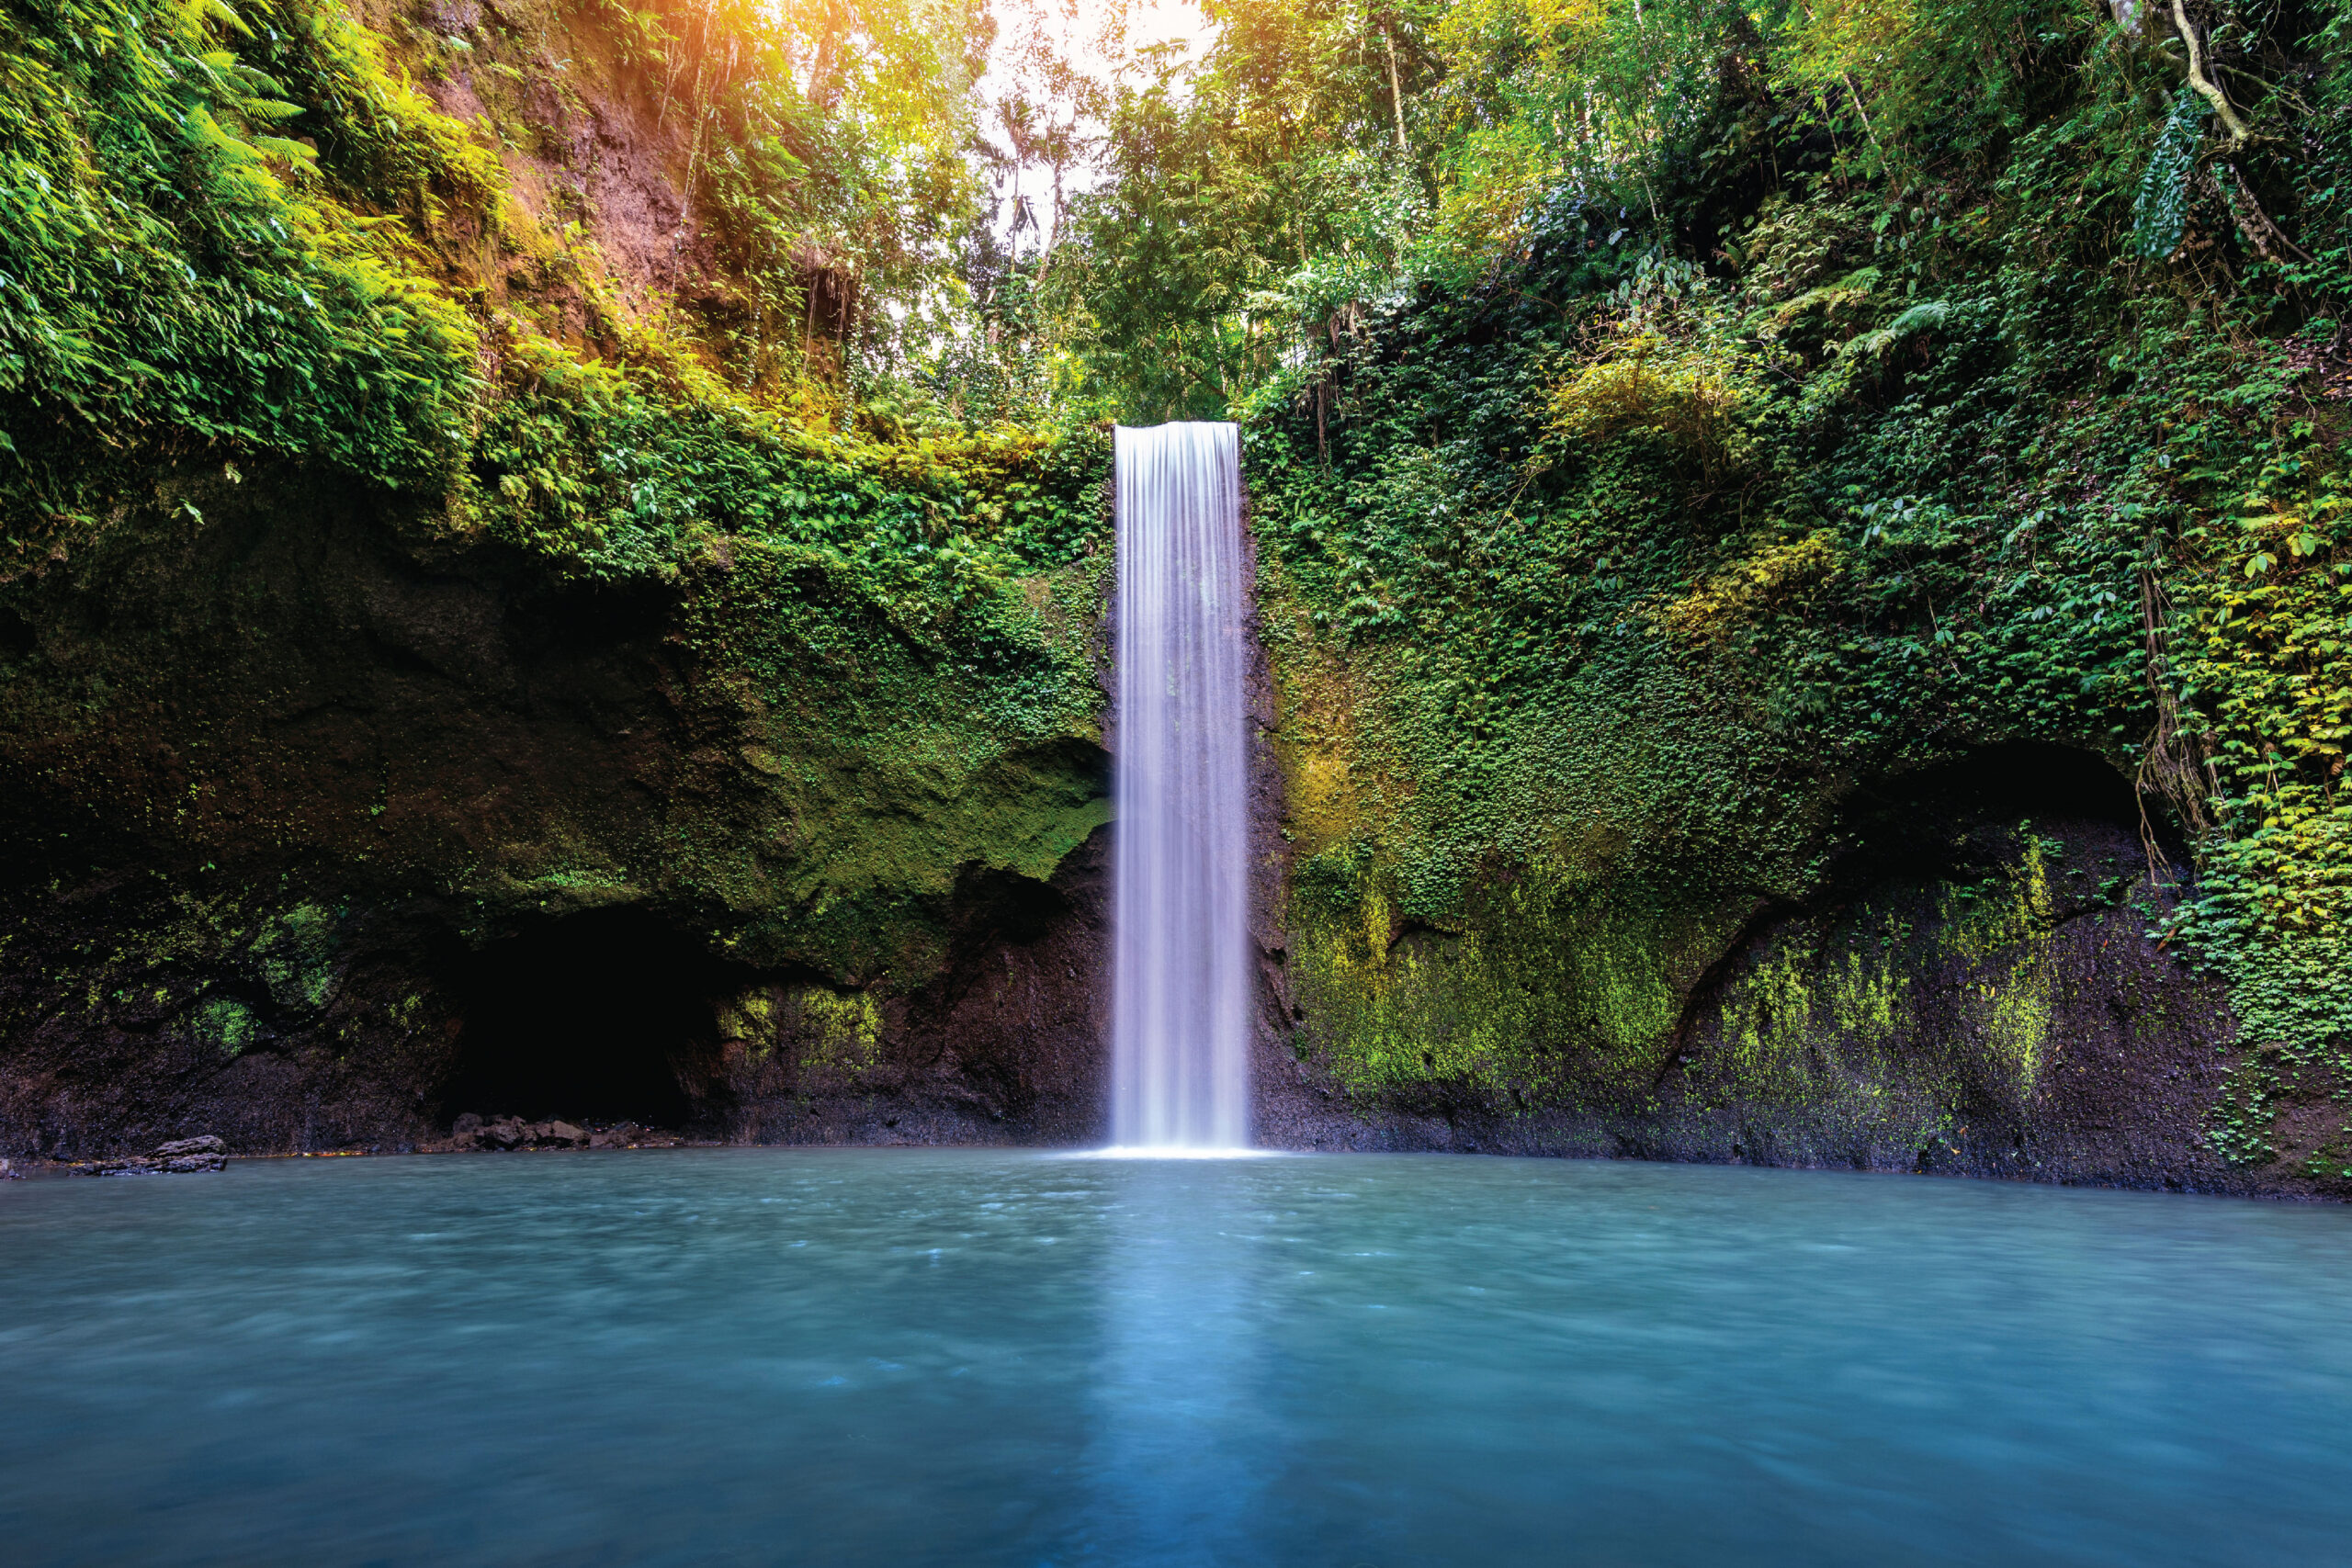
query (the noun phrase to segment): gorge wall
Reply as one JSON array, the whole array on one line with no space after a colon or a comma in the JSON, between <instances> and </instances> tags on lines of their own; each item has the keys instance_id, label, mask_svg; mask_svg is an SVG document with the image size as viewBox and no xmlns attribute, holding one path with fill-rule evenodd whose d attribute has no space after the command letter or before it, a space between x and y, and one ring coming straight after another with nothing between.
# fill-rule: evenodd
<instances>
[{"instance_id":1,"label":"gorge wall","mask_svg":"<svg viewBox=\"0 0 2352 1568\"><path fill-rule=\"evenodd\" d=\"M0 1154L82 1160L209 1132L244 1153L432 1147L463 1111L637 1122L741 1143L1090 1143L1105 1126L1108 528L1106 424L910 423L837 374L859 323L860 263L790 243L775 132L748 78L681 100L674 51L701 11L289 0L266 30L124 3L107 12L169 72L98 72L36 17L6 40L27 83L8 155L66 194L5 233L17 273L55 285L5 321L0 664ZM1260 1140L1284 1147L1448 1149L1834 1166L2300 1196L2352 1197L2352 1011L2337 897L2345 502L2312 489L2351 384L2343 333L2297 305L2233 347L2106 237L2002 241L2083 165L2050 126L2017 139L1999 223L1939 188L1874 209L1813 133L1788 132L1770 182L1727 162L1683 193L1702 266L1588 203L1549 206L1504 269L1344 310L1241 415L1258 595L1254 826ZM155 82L198 83L220 137L157 164L108 126L189 124ZM141 276L104 276L73 235L74 201L141 215ZM1723 136L1766 138L1769 103L1730 101Z\"/></svg>"},{"instance_id":2,"label":"gorge wall","mask_svg":"<svg viewBox=\"0 0 2352 1568\"><path fill-rule=\"evenodd\" d=\"M743 674L734 640L790 623L758 540L723 540L673 582L628 592L558 583L510 549L420 541L384 495L263 474L186 489L198 502L126 526L110 547L6 589L9 838L0 1129L11 1156L91 1158L201 1129L247 1152L433 1146L460 1111L635 1121L739 1142L1089 1142L1104 1127L1106 781L1097 663L1067 733L977 756L925 738L951 723L908 694L940 681L934 666L824 665L807 638ZM1333 820L1333 731L1300 703L1302 652L1263 627L1257 682L1261 1139L1287 1147L1474 1150L1829 1165L2242 1191L2334 1191L2309 1156L2337 1131L2324 1112L2265 1168L2229 1164L2210 1137L2230 1084L2234 1025L2223 988L2152 940L2156 888L2132 791L2113 766L2082 750L2011 743L1849 789L1825 813L1807 882L1775 887L1645 878L1588 845L1589 869L1500 863L1453 920L1401 914L1372 868L1335 879L1312 835ZM1079 615L1068 635L1099 660L1101 623Z\"/></svg>"},{"instance_id":3,"label":"gorge wall","mask_svg":"<svg viewBox=\"0 0 2352 1568\"><path fill-rule=\"evenodd\" d=\"M613 1115L758 1136L876 1069L888 1037L893 1085L938 1082L956 1136L1001 1125L1052 1136L1093 1115L1095 953L1069 917L1095 920L1104 770L1086 706L1020 740L973 743L974 692L944 652L862 634L854 606L826 594L822 564L725 539L673 583L618 589L554 584L510 550L403 542L396 507L355 487L273 486L268 474L200 489L202 519L184 509L8 592L11 667L5 699L11 821L5 1123L16 1152L74 1156L199 1119L244 1150L428 1142L462 1109ZM836 617L814 630L791 621L803 571Z\"/></svg>"},{"instance_id":4,"label":"gorge wall","mask_svg":"<svg viewBox=\"0 0 2352 1568\"><path fill-rule=\"evenodd\" d=\"M1097 664L1066 734L975 756L935 739L953 721L911 696L942 684L934 665L826 664L802 641L743 673L736 638L791 624L761 541L721 541L673 582L630 591L558 583L516 552L406 537L398 502L363 488L253 476L199 484L83 560L8 587L9 886L0 1129L13 1156L79 1160L208 1130L244 1150L431 1146L460 1111L623 1119L757 1143L1086 1143L1102 1135L1105 1059L1105 770ZM1747 887L1624 872L1603 839L1587 864L1496 866L1455 920L1402 916L1371 869L1337 880L1312 834L1329 828L1350 758L1297 694L1344 657L1269 638L1259 678L1260 1138L1289 1147L1391 1147L1823 1164L2255 1192L2335 1192L2309 1159L2339 1128L2322 1111L2267 1168L2230 1165L2211 1139L2235 1064L2225 988L2152 942L2156 888L2132 787L2091 751L2009 742L1844 792L1822 819L1811 884ZM1099 623L1074 616L1071 645L1100 658Z\"/></svg>"}]
</instances>

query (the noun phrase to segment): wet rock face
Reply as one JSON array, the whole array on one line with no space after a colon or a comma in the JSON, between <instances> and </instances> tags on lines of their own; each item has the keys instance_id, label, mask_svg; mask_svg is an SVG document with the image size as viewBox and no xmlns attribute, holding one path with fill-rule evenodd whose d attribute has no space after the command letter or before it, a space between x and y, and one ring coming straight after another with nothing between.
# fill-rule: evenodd
<instances>
[{"instance_id":1,"label":"wet rock face","mask_svg":"<svg viewBox=\"0 0 2352 1568\"><path fill-rule=\"evenodd\" d=\"M116 1176L185 1174L224 1170L227 1146L218 1136L201 1135L197 1137L169 1141L156 1146L150 1155L97 1161L68 1168L75 1173L98 1177Z\"/></svg>"},{"instance_id":2,"label":"wet rock face","mask_svg":"<svg viewBox=\"0 0 2352 1568\"><path fill-rule=\"evenodd\" d=\"M890 1145L947 1143L1083 1145L1107 1134L1109 834L1106 828L1069 856L1048 884L996 875L968 885L947 960L931 980L906 998L879 1000L809 980L755 983L722 1004L716 1073L707 1095L715 1132L739 1142Z\"/></svg>"},{"instance_id":3,"label":"wet rock face","mask_svg":"<svg viewBox=\"0 0 2352 1568\"><path fill-rule=\"evenodd\" d=\"M374 497L311 491L266 511L206 495L208 520L49 581L0 586L0 1153L149 1169L170 1134L204 1126L245 1154L340 1148L576 1148L667 1141L1088 1144L1105 1134L1109 828L1098 826L1102 750L1068 738L964 774L893 776L885 725L794 753L847 695L812 687L789 715L678 639L684 586L600 598L513 576L487 552L409 547ZM1685 907L1637 885L1597 914L1522 877L1454 930L1351 912L1351 968L1293 919L1306 869L1289 861L1268 674L1253 671L1259 1138L1280 1146L1440 1148L1850 1166L2227 1190L2341 1193L2343 1118L2281 1122L2281 1158L2259 1168L2224 1163L2211 1140L2233 1027L2218 988L2147 939L2167 893L2150 881L2134 809L1998 758L1970 777L1860 792L1823 843L1833 871L1804 889L1719 889ZM1448 1039L1481 1028L1510 1070L1476 1077ZM727 615L763 618L765 602L727 587ZM1355 987L1353 1010L1328 1006L1335 975Z\"/></svg>"},{"instance_id":4,"label":"wet rock face","mask_svg":"<svg viewBox=\"0 0 2352 1568\"><path fill-rule=\"evenodd\" d=\"M432 981L439 951L455 943L448 931L389 909L247 886L199 871L179 884L153 873L81 867L76 874L17 867L13 887L0 884L0 926L12 939L0 967L0 1150L64 1162L143 1153L173 1131L206 1127L245 1154L401 1145L427 1129L424 1092L446 1069L459 1021Z\"/></svg>"},{"instance_id":5,"label":"wet rock face","mask_svg":"<svg viewBox=\"0 0 2352 1568\"><path fill-rule=\"evenodd\" d=\"M0 1010L21 1021L0 1044L0 1145L15 1155L80 1161L152 1147L145 1128L201 1119L227 1130L243 1150L635 1146L683 1137L773 1143L1087 1143L1102 1130L1105 837L1098 834L1046 885L1002 874L966 888L944 962L906 996L858 988L794 969L781 974L710 959L651 917L594 914L539 924L537 952L582 951L594 967L536 970L496 942L469 951L443 902L328 907L305 958L288 957L269 905L232 897L199 904L140 879L21 899L11 966L0 967ZM522 1111L474 1112L485 1101Z\"/></svg>"},{"instance_id":6,"label":"wet rock face","mask_svg":"<svg viewBox=\"0 0 2352 1568\"><path fill-rule=\"evenodd\" d=\"M241 485L192 480L193 506L127 520L86 558L0 590L0 1152L67 1161L133 1155L191 1122L215 1128L243 1152L421 1147L441 1141L457 1113L487 1106L580 1127L625 1121L694 1135L782 1140L1079 1137L1092 1099L1090 838L1103 818L1102 750L1076 730L1038 739L991 731L901 643L831 664L791 643L792 606L855 626L856 607L805 603L825 586L720 550L672 582L573 586L480 541L442 544L382 494L311 476L254 472ZM842 1009L872 1014L850 1056L836 1051ZM763 1044L745 1005L763 996L779 1021Z\"/></svg>"},{"instance_id":7,"label":"wet rock face","mask_svg":"<svg viewBox=\"0 0 2352 1568\"><path fill-rule=\"evenodd\" d=\"M501 1116L487 1120L470 1111L457 1118L447 1139L428 1147L453 1152L547 1149L612 1148L665 1145L678 1141L674 1134L646 1128L627 1121L592 1130L558 1118L528 1122L517 1116Z\"/></svg>"},{"instance_id":8,"label":"wet rock face","mask_svg":"<svg viewBox=\"0 0 2352 1568\"><path fill-rule=\"evenodd\" d=\"M2234 1026L2221 986L2161 950L2147 933L2169 901L2135 835L2113 821L2045 818L1973 832L1964 859L1935 875L1893 874L1831 906L1768 921L1727 958L1660 1080L1650 1138L1683 1157L1961 1173L2201 1190L2274 1190L2278 1178L2230 1167L2209 1139L2209 1118L2226 1078Z\"/></svg>"},{"instance_id":9,"label":"wet rock face","mask_svg":"<svg viewBox=\"0 0 2352 1568\"><path fill-rule=\"evenodd\" d=\"M2121 781L2035 752L2004 751L1984 761L1859 795L1834 840L1832 868L1810 898L1756 900L1688 979L1634 1061L1598 1055L1571 1037L1544 1043L1557 1074L1522 1086L1453 1078L1351 1094L1280 964L1270 964L1260 1055L1262 1138L1295 1147L1431 1149L1688 1160L1954 1174L2199 1191L2352 1197L2338 1161L2300 1157L2233 1164L2214 1138L2233 1070L2235 1024L2219 978L2198 971L2152 937L2176 894L2179 849L2159 846L2156 872ZM1415 948L1409 937L1395 943L1399 964L1443 964L1447 953Z\"/></svg>"}]
</instances>

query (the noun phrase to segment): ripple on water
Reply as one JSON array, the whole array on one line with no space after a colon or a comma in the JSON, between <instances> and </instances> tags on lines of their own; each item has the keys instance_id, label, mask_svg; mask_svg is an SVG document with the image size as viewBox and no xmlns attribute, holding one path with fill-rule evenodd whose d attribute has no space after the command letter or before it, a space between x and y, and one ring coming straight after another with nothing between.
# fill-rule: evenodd
<instances>
[{"instance_id":1,"label":"ripple on water","mask_svg":"<svg viewBox=\"0 0 2352 1568\"><path fill-rule=\"evenodd\" d=\"M1432 1156L1178 1160L951 1151L706 1151L235 1165L225 1176L137 1183L18 1183L0 1195L9 1310L0 1320L0 1532L10 1564L608 1563L1606 1564L2311 1563L2338 1561L2352 1520L2352 1346L2337 1318L2352 1290L2352 1211L1851 1175Z\"/></svg>"}]
</instances>

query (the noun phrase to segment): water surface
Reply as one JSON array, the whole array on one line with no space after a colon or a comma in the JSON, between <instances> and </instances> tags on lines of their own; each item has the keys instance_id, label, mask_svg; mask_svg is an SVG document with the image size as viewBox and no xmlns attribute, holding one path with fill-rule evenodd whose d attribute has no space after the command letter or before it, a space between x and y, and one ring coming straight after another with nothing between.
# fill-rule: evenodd
<instances>
[{"instance_id":1,"label":"water surface","mask_svg":"<svg viewBox=\"0 0 2352 1568\"><path fill-rule=\"evenodd\" d=\"M1430 1156L1122 1162L985 1152L722 1150L242 1164L222 1176L0 1187L0 1538L11 1564L2305 1564L2352 1555L2352 1213L2335 1209L1823 1173Z\"/></svg>"}]
</instances>

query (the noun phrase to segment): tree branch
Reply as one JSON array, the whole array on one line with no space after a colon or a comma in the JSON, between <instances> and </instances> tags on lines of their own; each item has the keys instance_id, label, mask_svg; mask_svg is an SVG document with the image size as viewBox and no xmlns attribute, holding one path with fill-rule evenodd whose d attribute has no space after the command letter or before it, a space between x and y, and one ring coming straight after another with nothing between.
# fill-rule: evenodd
<instances>
[{"instance_id":1,"label":"tree branch","mask_svg":"<svg viewBox=\"0 0 2352 1568\"><path fill-rule=\"evenodd\" d=\"M1401 153L1408 152L1401 99L1401 88L1392 28L1384 21L1382 30L1385 49L1396 147Z\"/></svg>"},{"instance_id":2,"label":"tree branch","mask_svg":"<svg viewBox=\"0 0 2352 1568\"><path fill-rule=\"evenodd\" d=\"M2233 143L2243 143L2248 136L2248 128L2231 105L2226 96L2207 72L2203 48L2188 16L2185 0L2172 0L2172 11L2177 28L2188 51L2188 72L2190 86L2206 99L2230 133Z\"/></svg>"}]
</instances>

